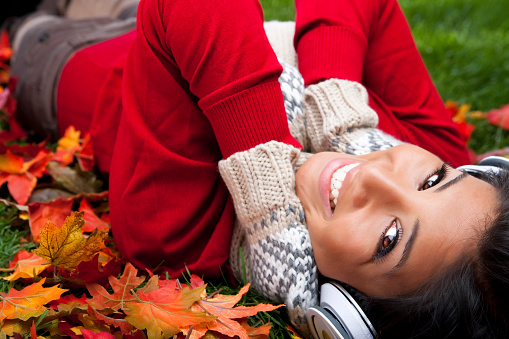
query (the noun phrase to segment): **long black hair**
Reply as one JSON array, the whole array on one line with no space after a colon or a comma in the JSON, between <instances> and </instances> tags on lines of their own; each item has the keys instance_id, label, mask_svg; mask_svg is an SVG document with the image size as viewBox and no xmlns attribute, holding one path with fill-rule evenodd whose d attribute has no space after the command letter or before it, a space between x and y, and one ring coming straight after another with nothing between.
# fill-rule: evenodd
<instances>
[{"instance_id":1,"label":"long black hair","mask_svg":"<svg viewBox=\"0 0 509 339\"><path fill-rule=\"evenodd\" d=\"M379 338L483 338L509 338L509 171L502 171L497 174L490 173L476 174L478 178L491 184L496 188L499 202L497 215L487 226L485 231L480 233L476 247L471 256L459 259L444 272L434 277L416 291L407 295L390 298L372 298L360 295L356 298L364 309L379 334Z\"/></svg>"}]
</instances>

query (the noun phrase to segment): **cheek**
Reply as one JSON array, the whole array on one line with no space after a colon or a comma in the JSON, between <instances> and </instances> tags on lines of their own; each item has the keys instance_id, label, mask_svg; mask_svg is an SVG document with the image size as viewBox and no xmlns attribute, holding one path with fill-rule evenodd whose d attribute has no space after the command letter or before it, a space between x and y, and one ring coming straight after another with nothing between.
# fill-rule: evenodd
<instances>
[{"instance_id":1,"label":"cheek","mask_svg":"<svg viewBox=\"0 0 509 339\"><path fill-rule=\"evenodd\" d=\"M325 227L322 232L310 232L312 244L318 269L324 276L343 281L352 277L360 273L366 261L372 255L366 250L367 246L357 232L349 232L347 229L339 231L331 227Z\"/></svg>"}]
</instances>

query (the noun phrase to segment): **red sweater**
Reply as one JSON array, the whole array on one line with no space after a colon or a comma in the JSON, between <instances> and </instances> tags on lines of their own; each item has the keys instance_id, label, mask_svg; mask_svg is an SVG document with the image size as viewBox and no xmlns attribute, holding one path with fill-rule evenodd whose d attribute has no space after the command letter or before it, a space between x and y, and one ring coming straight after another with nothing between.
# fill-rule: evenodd
<instances>
[{"instance_id":1,"label":"red sweater","mask_svg":"<svg viewBox=\"0 0 509 339\"><path fill-rule=\"evenodd\" d=\"M138 266L152 268L162 263L174 277L186 266L194 273L215 276L227 259L234 217L233 205L217 170L217 161L271 139L298 145L289 133L278 78L281 68L264 34L262 13L258 0L240 0L234 1L142 0L139 7L137 31L87 48L77 53L65 66L58 86L57 105L60 130L71 124L84 131L91 130L94 150L99 167L104 172L110 172L112 228L118 248L126 258ZM383 56L392 43L399 48L399 41L393 41L384 49L378 40L370 36L376 29L362 29L369 25L388 24L375 19L368 0L365 8L350 8L349 1L297 0L297 42L301 70L308 84L331 77L362 81L368 88L372 107L379 113L381 129L399 138L422 146L456 165L468 162L465 148L420 59L413 60L410 66L396 67L387 62L381 65L374 62ZM390 36L396 28L409 30L400 12L393 10L384 18L394 20L399 26L385 32ZM398 76L425 84L408 93L405 84L395 85L391 78ZM417 51L411 37L402 40L414 48L407 48L412 55ZM379 48L371 48L366 41L371 41ZM118 138L111 156L118 125ZM341 11L332 11L341 2ZM82 100L77 102L76 93L80 93ZM341 16L341 26L334 20Z\"/></svg>"}]
</instances>

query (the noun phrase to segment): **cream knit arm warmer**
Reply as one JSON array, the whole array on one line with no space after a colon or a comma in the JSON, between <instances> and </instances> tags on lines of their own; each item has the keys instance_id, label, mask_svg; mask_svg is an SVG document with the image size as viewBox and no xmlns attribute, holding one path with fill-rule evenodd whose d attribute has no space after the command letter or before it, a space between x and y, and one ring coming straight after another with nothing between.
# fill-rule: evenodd
<instances>
[{"instance_id":1,"label":"cream knit arm warmer","mask_svg":"<svg viewBox=\"0 0 509 339\"><path fill-rule=\"evenodd\" d=\"M359 155L389 148L402 143L391 136L375 128L378 123L378 117L375 111L369 107L367 90L359 83L346 80L330 79L307 87L304 93L304 111L307 135L310 141L311 152L332 151Z\"/></svg>"},{"instance_id":2,"label":"cream knit arm warmer","mask_svg":"<svg viewBox=\"0 0 509 339\"><path fill-rule=\"evenodd\" d=\"M280 142L273 141L257 146L247 151L237 153L219 162L220 172L233 198L238 221L232 244L231 265L238 278L243 276L238 246L242 246L247 272L248 280L256 291L266 298L274 302L286 304L292 322L302 333L308 333L305 315L306 309L317 303L318 287L317 272L308 231L305 225L304 212L299 199L295 193L295 182L294 167L298 159L300 151L292 146Z\"/></svg>"}]
</instances>

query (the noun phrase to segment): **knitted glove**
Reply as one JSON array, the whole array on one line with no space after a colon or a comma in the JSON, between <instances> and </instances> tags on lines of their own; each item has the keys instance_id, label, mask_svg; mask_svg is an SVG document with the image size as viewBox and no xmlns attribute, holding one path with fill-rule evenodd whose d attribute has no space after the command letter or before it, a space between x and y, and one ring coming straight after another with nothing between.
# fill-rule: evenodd
<instances>
[{"instance_id":1,"label":"knitted glove","mask_svg":"<svg viewBox=\"0 0 509 339\"><path fill-rule=\"evenodd\" d=\"M305 315L306 309L317 303L318 289L317 272L308 231L305 225L304 211L298 198L295 193L295 183L294 166L299 156L300 151L292 146L280 142L272 141L257 146L247 151L237 153L219 162L220 172L232 196L238 220L233 238L230 263L238 279L243 280L243 270L242 261L239 257L239 249L241 245L244 257L247 279L262 296L274 302L287 304L290 320L304 335L309 333Z\"/></svg>"},{"instance_id":2,"label":"knitted glove","mask_svg":"<svg viewBox=\"0 0 509 339\"><path fill-rule=\"evenodd\" d=\"M402 143L402 142L375 128L378 123L378 117L375 111L368 106L368 94L365 88L359 83L346 80L330 79L305 88L304 107L307 135L310 141L311 152L315 153L323 151L333 151L350 154L360 155L389 148Z\"/></svg>"}]
</instances>

